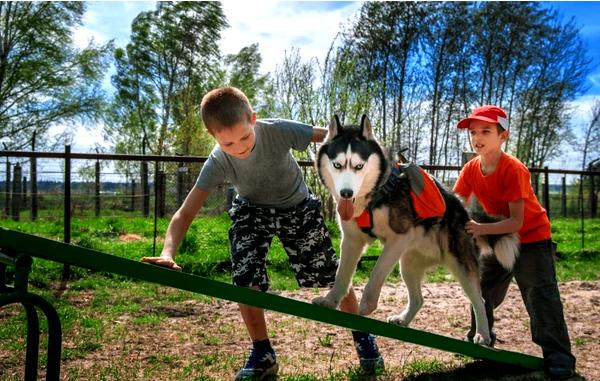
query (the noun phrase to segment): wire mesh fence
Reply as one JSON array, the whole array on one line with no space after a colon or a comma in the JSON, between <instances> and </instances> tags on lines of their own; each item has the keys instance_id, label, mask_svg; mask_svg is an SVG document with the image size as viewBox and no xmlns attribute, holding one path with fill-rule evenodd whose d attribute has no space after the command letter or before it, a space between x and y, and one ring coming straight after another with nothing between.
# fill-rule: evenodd
<instances>
[{"instance_id":1,"label":"wire mesh fence","mask_svg":"<svg viewBox=\"0 0 600 381\"><path fill-rule=\"evenodd\" d=\"M151 218L155 216L169 218L180 206L194 184L205 158L126 155L48 153L0 151L0 219L66 221L65 216L79 218L109 217L120 218L146 217ZM596 218L599 172L590 172L551 170L545 169L531 169L533 185L540 201L546 208L551 218L562 217L583 219ZM335 206L332 198L320 181L310 161L299 161L308 187L323 200L323 213L327 219L335 218ZM225 211L233 196L231 188L225 184L210 195L200 214L205 215L215 215ZM453 186L461 167L447 166L423 166L449 188Z\"/></svg>"}]
</instances>

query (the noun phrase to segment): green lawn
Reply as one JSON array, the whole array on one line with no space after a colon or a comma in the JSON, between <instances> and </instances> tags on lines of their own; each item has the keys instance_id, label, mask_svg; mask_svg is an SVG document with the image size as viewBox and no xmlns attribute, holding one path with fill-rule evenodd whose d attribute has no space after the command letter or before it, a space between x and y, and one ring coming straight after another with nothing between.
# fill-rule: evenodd
<instances>
[{"instance_id":1,"label":"green lawn","mask_svg":"<svg viewBox=\"0 0 600 381\"><path fill-rule=\"evenodd\" d=\"M153 235L154 227L152 218L130 218L102 217L101 218L73 219L72 224L71 243L134 260L153 255ZM183 271L219 280L229 281L229 274L227 264L229 257L228 237L229 219L226 213L211 217L199 217L194 221L179 248L177 262L183 267ZM553 239L558 243L557 275L560 281L579 279L584 280L591 280L600 278L600 219L584 220L584 249L581 248L581 221L577 219L553 219L552 224ZM269 255L269 274L274 289L293 289L297 288L284 251L276 237ZM0 226L57 240L63 240L63 222L59 220L53 222L45 220L39 222L2 220ZM44 282L60 277L62 265L36 259L32 277L33 281L43 287ZM364 260L355 277L356 283L365 281L374 262ZM169 221L165 219L159 219L157 225L158 237L155 252L160 253L162 241ZM442 269L436 269L428 275L428 282L449 280L449 275ZM331 221L327 223L337 251L339 248L340 232L335 222ZM376 242L364 255L370 257L376 256L382 247ZM136 234L142 239L135 241L124 241L119 237L125 234ZM90 271L75 269L76 278L82 277ZM393 272L390 280L397 280L397 272Z\"/></svg>"},{"instance_id":2,"label":"green lawn","mask_svg":"<svg viewBox=\"0 0 600 381\"><path fill-rule=\"evenodd\" d=\"M30 279L30 290L48 299L58 310L63 327L64 337L69 341L62 353L63 361L85 357L107 344L106 340L128 334L114 327L112 323L125 313L134 317L130 324L151 328L164 322L168 317L169 306L191 300L209 303L211 299L194 293L179 291L165 292L164 287L119 276L72 267L72 277L67 290L61 293L57 292L63 266L53 262L35 259ZM135 260L153 253L153 219L105 217L72 221L72 243ZM230 221L225 213L212 217L200 217L195 220L181 246L177 259L184 271L226 282L231 281L227 263L229 256L227 233ZM585 249L581 250L581 221L572 219L553 220L553 239L559 243L559 257L557 263L557 275L560 281L575 280L597 280L600 275L600 220L585 220ZM9 357L3 356L0 371L22 367L26 333L25 317L23 311L7 314L0 313L0 354L11 353ZM274 290L294 290L297 286L280 243L275 238L269 258L269 276ZM62 239L62 221L16 222L2 219L0 226L58 240ZM239 359L230 357L198 359L198 369L186 370L193 373L207 366L235 367ZM102 379L128 379L133 376L115 366L101 370L106 376L96 375ZM424 366L427 371L439 371L440 364L420 360L406 365L406 372L413 368L419 374ZM363 262L355 276L354 283L364 283L374 262ZM428 275L428 282L452 281L446 270L436 269ZM169 220L158 220L159 236L157 246L158 253ZM340 234L334 222L328 222L336 250L339 246ZM84 308L73 302L92 294L93 302ZM142 239L125 243L120 237L125 234L136 234ZM376 243L367 252L367 256L376 256L381 246ZM155 363L177 362L177 359L163 358L157 355ZM45 343L42 339L40 352L41 364L45 362ZM77 379L84 376L71 373L78 370L70 369L66 379ZM389 277L392 282L400 281L397 270ZM348 374L332 375L330 379L348 379ZM205 337L208 345L217 338ZM144 374L151 372L151 368L142 368ZM295 379L314 379L307 375ZM47 328L43 323L41 331L46 332ZM186 379L184 369L182 379Z\"/></svg>"}]
</instances>

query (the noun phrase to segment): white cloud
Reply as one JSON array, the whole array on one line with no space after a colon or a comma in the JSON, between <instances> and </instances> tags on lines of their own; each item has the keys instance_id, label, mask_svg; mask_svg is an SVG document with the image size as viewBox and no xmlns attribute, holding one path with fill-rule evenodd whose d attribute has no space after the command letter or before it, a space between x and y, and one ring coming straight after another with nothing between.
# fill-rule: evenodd
<instances>
[{"instance_id":1,"label":"white cloud","mask_svg":"<svg viewBox=\"0 0 600 381\"><path fill-rule=\"evenodd\" d=\"M261 69L263 73L274 71L277 64L282 61L286 51L290 51L294 48L299 48L301 56L306 60L316 56L321 61L325 56L341 25L346 23L356 12L361 6L360 2L345 3L317 2L279 2L273 1L249 2L225 1L222 3L224 12L230 25L222 34L221 46L223 54L234 54L244 47L257 42L263 61Z\"/></svg>"},{"instance_id":2,"label":"white cloud","mask_svg":"<svg viewBox=\"0 0 600 381\"><path fill-rule=\"evenodd\" d=\"M77 48L82 49L88 46L91 40L94 40L96 44L101 44L105 43L110 39L103 34L98 31L91 29L87 27L81 27L76 30L73 36L74 43Z\"/></svg>"}]
</instances>

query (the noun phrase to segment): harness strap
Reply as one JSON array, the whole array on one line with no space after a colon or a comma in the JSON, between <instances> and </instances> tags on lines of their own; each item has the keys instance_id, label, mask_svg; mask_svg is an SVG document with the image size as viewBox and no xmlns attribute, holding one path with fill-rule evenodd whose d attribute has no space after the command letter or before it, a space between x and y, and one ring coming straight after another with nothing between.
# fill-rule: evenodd
<instances>
[{"instance_id":1,"label":"harness strap","mask_svg":"<svg viewBox=\"0 0 600 381\"><path fill-rule=\"evenodd\" d=\"M359 228L365 233L372 237L376 238L372 231L373 227L372 220L373 220L372 215L372 209L368 205L359 216L355 218L355 220Z\"/></svg>"},{"instance_id":2,"label":"harness strap","mask_svg":"<svg viewBox=\"0 0 600 381\"><path fill-rule=\"evenodd\" d=\"M392 169L391 173L383 187L383 191L388 194L396 191L399 184L401 175L404 174L409 180L411 201L418 219L423 220L433 218L442 218L446 210L446 205L443 197L432 176L420 167L412 163L404 164L397 163ZM365 233L373 237L376 236L372 233L373 225L372 207L369 204L365 209L355 220L359 228Z\"/></svg>"}]
</instances>

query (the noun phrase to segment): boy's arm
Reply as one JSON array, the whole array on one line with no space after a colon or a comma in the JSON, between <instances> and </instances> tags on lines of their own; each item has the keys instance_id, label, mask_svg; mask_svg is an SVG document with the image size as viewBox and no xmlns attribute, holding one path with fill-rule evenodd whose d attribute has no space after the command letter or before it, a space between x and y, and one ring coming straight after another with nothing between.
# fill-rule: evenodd
<instances>
[{"instance_id":1,"label":"boy's arm","mask_svg":"<svg viewBox=\"0 0 600 381\"><path fill-rule=\"evenodd\" d=\"M177 249L185 235L194 218L205 202L209 193L194 186L187 196L182 205L173 216L169 224L165 237L164 245L160 257L143 257L142 262L152 263L158 265L171 268L179 271L182 269L174 261Z\"/></svg>"},{"instance_id":2,"label":"boy's arm","mask_svg":"<svg viewBox=\"0 0 600 381\"><path fill-rule=\"evenodd\" d=\"M509 207L510 217L495 223L478 223L472 220L466 223L465 227L466 231L476 237L476 236L490 234L502 234L518 232L521 228L523 224L524 212L524 199L520 199L509 203Z\"/></svg>"},{"instance_id":3,"label":"boy's arm","mask_svg":"<svg viewBox=\"0 0 600 381\"><path fill-rule=\"evenodd\" d=\"M313 133L312 137L311 142L318 143L323 142L328 132L328 129L326 128L319 127L313 126Z\"/></svg>"}]
</instances>

